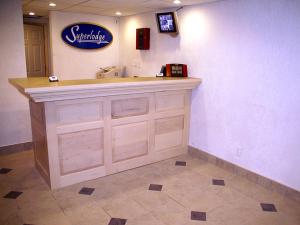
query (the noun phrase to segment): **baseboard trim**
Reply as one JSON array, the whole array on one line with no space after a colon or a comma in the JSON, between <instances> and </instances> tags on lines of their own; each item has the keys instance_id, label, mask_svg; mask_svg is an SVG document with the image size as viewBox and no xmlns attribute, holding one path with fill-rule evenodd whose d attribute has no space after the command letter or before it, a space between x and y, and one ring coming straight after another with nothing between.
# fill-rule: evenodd
<instances>
[{"instance_id":1,"label":"baseboard trim","mask_svg":"<svg viewBox=\"0 0 300 225\"><path fill-rule=\"evenodd\" d=\"M31 150L33 146L32 142L24 142L26 143L22 143L6 146L4 146L0 147L0 155L6 155L15 153L24 151Z\"/></svg>"},{"instance_id":2,"label":"baseboard trim","mask_svg":"<svg viewBox=\"0 0 300 225\"><path fill-rule=\"evenodd\" d=\"M232 173L243 177L269 190L271 190L285 196L286 197L295 201L300 202L300 192L292 188L265 177L248 170L227 161L219 158L201 150L193 147L189 145L188 150L189 154L193 157L198 158L213 164Z\"/></svg>"}]
</instances>

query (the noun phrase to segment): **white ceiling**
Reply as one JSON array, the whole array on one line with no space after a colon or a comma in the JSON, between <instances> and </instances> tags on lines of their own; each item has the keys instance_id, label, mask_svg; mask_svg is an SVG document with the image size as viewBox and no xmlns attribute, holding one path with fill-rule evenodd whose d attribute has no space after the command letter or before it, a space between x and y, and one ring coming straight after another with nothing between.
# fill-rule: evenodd
<instances>
[{"instance_id":1,"label":"white ceiling","mask_svg":"<svg viewBox=\"0 0 300 225\"><path fill-rule=\"evenodd\" d=\"M35 12L37 16L47 16L49 11L53 10L67 12L88 13L100 15L112 16L116 16L114 12L118 11L122 12L122 16L126 16L136 14L155 11L188 5L191 5L204 3L217 1L219 0L181 0L181 4L175 5L172 0L23 0L23 13L29 15L27 14L31 11ZM48 3L52 2L56 4L56 7L50 7Z\"/></svg>"}]
</instances>

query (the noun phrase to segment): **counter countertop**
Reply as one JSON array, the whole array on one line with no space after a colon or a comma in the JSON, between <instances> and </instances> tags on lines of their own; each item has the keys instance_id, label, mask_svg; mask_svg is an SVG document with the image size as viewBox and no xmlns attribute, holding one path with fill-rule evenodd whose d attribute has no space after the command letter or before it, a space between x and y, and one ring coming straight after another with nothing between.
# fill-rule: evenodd
<instances>
[{"instance_id":1,"label":"counter countertop","mask_svg":"<svg viewBox=\"0 0 300 225\"><path fill-rule=\"evenodd\" d=\"M49 82L48 77L38 77L34 78L13 78L9 79L9 82L18 89L21 93L37 102L58 100L88 97L92 97L112 95L118 94L150 92L154 90L162 90L193 89L201 83L201 79L197 78L158 77L135 77L113 78L90 79L68 80L61 80L58 82Z\"/></svg>"}]
</instances>

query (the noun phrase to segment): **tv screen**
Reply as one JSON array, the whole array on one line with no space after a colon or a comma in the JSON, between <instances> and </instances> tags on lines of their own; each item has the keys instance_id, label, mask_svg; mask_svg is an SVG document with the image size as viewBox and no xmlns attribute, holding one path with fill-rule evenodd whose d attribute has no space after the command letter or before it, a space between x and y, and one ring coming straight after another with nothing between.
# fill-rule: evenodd
<instances>
[{"instance_id":1,"label":"tv screen","mask_svg":"<svg viewBox=\"0 0 300 225\"><path fill-rule=\"evenodd\" d=\"M159 32L164 33L176 33L178 32L177 28L177 24L176 17L174 12L166 12L162 13L158 13L156 14L158 26Z\"/></svg>"}]
</instances>

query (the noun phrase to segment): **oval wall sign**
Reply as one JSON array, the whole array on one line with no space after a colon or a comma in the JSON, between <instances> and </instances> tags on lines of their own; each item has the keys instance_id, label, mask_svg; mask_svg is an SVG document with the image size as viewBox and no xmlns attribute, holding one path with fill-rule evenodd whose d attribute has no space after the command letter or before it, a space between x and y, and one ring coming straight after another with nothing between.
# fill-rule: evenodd
<instances>
[{"instance_id":1,"label":"oval wall sign","mask_svg":"<svg viewBox=\"0 0 300 225\"><path fill-rule=\"evenodd\" d=\"M95 24L87 23L76 23L78 24L73 24L68 26L62 31L61 35L63 40L68 44L74 47L84 49L96 49L105 47L112 43L113 39L113 36L111 32L105 28L101 26Z\"/></svg>"}]
</instances>

